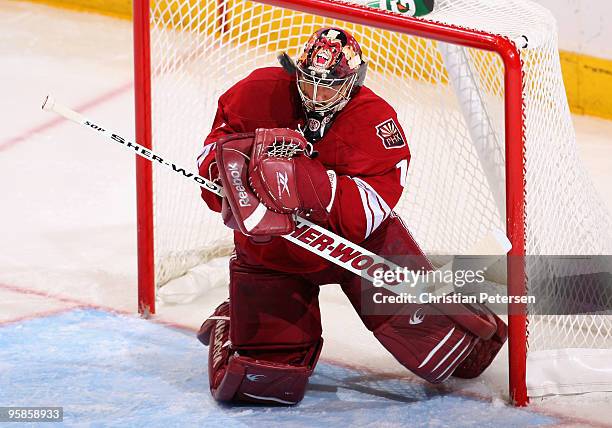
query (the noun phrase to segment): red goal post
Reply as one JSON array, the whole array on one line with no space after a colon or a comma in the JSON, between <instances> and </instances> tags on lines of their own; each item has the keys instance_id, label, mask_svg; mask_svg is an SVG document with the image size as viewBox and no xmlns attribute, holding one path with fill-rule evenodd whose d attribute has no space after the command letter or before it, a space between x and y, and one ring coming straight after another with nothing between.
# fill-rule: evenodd
<instances>
[{"instance_id":1,"label":"red goal post","mask_svg":"<svg viewBox=\"0 0 612 428\"><path fill-rule=\"evenodd\" d=\"M501 36L450 25L422 20L344 2L324 0L265 0L260 2L280 7L383 29L496 53L504 64L505 116L506 231L512 245L510 256L525 256L525 214L524 127L523 78L520 52L511 40ZM153 216L153 197L151 164L145 160L137 158L138 258L138 301L139 311L144 314L155 313L154 233ZM150 9L149 0L134 0L134 42L136 142L151 149L152 144L151 117L151 73L149 28L150 24ZM523 304L513 304L509 309L509 383L511 400L517 405L525 405L528 401L525 381L527 348L526 309ZM508 295L525 295L525 269L521 257L508 257Z\"/></svg>"}]
</instances>

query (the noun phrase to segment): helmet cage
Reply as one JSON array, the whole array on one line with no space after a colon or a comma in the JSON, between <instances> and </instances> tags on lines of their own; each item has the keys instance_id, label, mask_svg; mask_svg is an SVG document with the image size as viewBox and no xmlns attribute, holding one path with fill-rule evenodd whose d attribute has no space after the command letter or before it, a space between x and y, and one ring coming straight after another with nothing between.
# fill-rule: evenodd
<instances>
[{"instance_id":1,"label":"helmet cage","mask_svg":"<svg viewBox=\"0 0 612 428\"><path fill-rule=\"evenodd\" d=\"M313 70L312 74L298 66L296 69L297 75L297 87L304 107L307 111L322 114L339 111L347 104L351 97L359 73L354 73L349 76L342 78L329 78L319 77ZM317 95L321 87L333 91L333 95L324 100L317 100ZM304 84L312 85L312 97L305 93L303 89Z\"/></svg>"}]
</instances>

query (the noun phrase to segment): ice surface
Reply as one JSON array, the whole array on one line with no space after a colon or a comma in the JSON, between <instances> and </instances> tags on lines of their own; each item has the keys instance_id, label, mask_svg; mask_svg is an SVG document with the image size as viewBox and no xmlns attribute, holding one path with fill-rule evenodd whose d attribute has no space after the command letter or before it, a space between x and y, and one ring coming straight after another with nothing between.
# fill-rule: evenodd
<instances>
[{"instance_id":1,"label":"ice surface","mask_svg":"<svg viewBox=\"0 0 612 428\"><path fill-rule=\"evenodd\" d=\"M443 387L434 388L423 383L326 362L321 362L312 378L305 400L296 407L232 406L216 404L208 392L206 349L195 340L192 334L145 320L93 310L76 310L66 313L0 327L0 386L0 403L15 406L62 406L64 410L64 424L68 426L195 426L218 427L240 426L295 427L318 426L393 427L408 426L449 427L525 427L551 425L560 422L555 418L506 406L493 406L486 400L452 393Z\"/></svg>"}]
</instances>

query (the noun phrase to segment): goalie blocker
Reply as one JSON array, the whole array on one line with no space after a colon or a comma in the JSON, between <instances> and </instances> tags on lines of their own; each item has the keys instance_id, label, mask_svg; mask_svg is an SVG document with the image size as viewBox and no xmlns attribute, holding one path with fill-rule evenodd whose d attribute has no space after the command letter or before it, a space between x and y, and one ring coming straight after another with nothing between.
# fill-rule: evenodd
<instances>
[{"instance_id":1,"label":"goalie blocker","mask_svg":"<svg viewBox=\"0 0 612 428\"><path fill-rule=\"evenodd\" d=\"M319 272L301 273L282 272L263 267L254 256L236 247L236 257L230 262L230 296L202 326L197 338L209 347L209 380L212 394L217 400L271 404L295 404L303 398L308 380L316 365L322 346L318 293L320 284L339 283L365 325L398 361L418 376L432 383L440 383L452 375L467 378L476 377L487 368L506 340L506 325L486 307L456 304L416 305L412 304L377 307L371 305L373 293L392 293L362 280L359 276L332 265ZM305 142L294 131L273 129L226 137L217 143L217 159L224 188L234 187L226 195L238 229L255 237L273 231L284 232L293 228L291 212L307 211L323 218L333 193L324 168L318 161L304 156ZM361 245L376 254L396 254L391 259L396 264L413 270L433 268L399 218L392 213ZM266 156L262 154L277 153L279 149L294 151L289 156ZM330 192L315 192L327 186ZM285 178L277 182L278 172ZM264 214L255 214L259 208Z\"/></svg>"},{"instance_id":2,"label":"goalie blocker","mask_svg":"<svg viewBox=\"0 0 612 428\"><path fill-rule=\"evenodd\" d=\"M219 139L216 143L215 156L220 180L225 190L225 197L222 202L222 215L226 225L248 236L273 236L289 234L296 228L292 214L304 215L314 221L325 221L329 212L335 186L335 172L326 170L320 162L312 160L306 155L308 144L301 134L292 130L280 128L278 129L258 129L253 133L241 133L228 135Z\"/></svg>"}]
</instances>

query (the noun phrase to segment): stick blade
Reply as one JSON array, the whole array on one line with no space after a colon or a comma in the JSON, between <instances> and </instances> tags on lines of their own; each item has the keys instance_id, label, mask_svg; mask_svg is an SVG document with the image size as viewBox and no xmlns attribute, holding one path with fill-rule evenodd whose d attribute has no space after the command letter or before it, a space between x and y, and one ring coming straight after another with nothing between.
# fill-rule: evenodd
<instances>
[{"instance_id":1,"label":"stick blade","mask_svg":"<svg viewBox=\"0 0 612 428\"><path fill-rule=\"evenodd\" d=\"M472 255L504 255L508 253L512 247L512 245L505 233L499 229L493 229L490 233L485 236L483 240L479 241L474 248L470 249Z\"/></svg>"}]
</instances>

